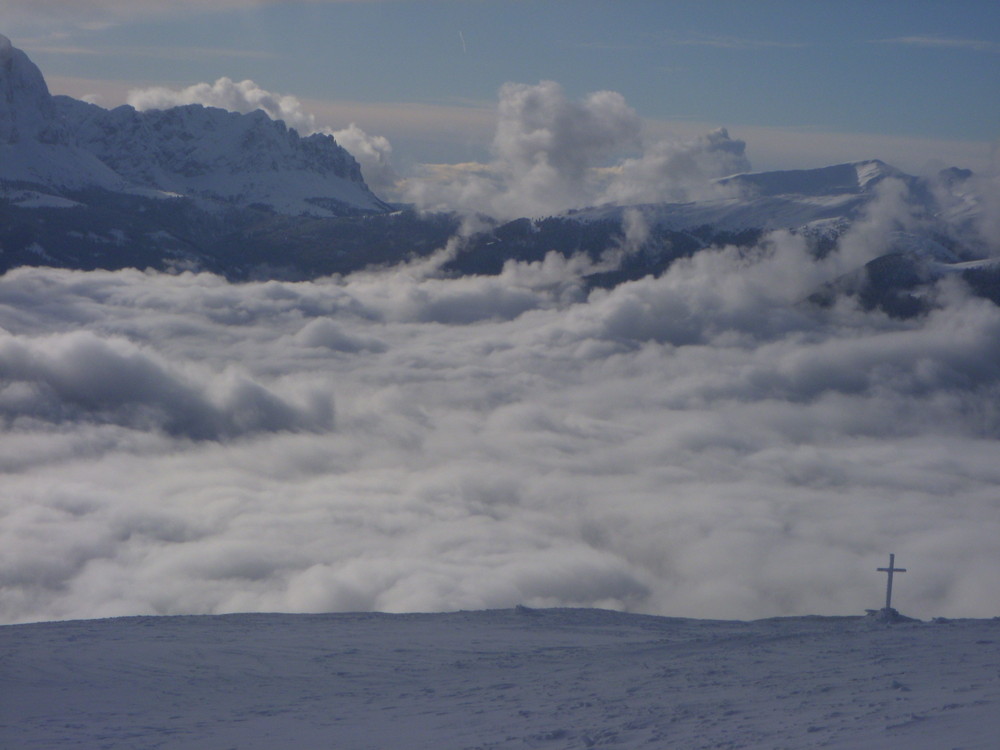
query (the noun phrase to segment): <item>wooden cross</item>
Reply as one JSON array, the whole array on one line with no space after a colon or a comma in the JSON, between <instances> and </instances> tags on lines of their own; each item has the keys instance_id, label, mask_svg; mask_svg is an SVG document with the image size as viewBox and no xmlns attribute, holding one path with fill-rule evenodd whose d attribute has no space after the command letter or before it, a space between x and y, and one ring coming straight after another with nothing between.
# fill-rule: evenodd
<instances>
[{"instance_id":1,"label":"wooden cross","mask_svg":"<svg viewBox=\"0 0 1000 750\"><path fill-rule=\"evenodd\" d=\"M885 568L877 568L877 571L882 572L888 572L887 580L886 601L885 610L891 610L891 598L892 592L893 574L896 572L906 572L906 569L902 568L896 568L894 565L894 553L890 553L889 567Z\"/></svg>"}]
</instances>

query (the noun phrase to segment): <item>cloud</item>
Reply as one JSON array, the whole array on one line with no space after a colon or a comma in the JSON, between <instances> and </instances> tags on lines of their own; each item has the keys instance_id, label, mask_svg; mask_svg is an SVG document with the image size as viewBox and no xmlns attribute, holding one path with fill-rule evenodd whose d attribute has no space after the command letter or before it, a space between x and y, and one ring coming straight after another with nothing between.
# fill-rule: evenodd
<instances>
[{"instance_id":1,"label":"cloud","mask_svg":"<svg viewBox=\"0 0 1000 750\"><path fill-rule=\"evenodd\" d=\"M127 103L138 110L161 109L194 104L216 107L246 114L261 109L273 119L282 120L290 127L300 130L304 136L317 131L315 116L303 111L299 100L293 96L275 94L260 87L251 80L235 82L225 76L212 83L198 83L178 90L165 87L153 87L130 91Z\"/></svg>"},{"instance_id":2,"label":"cloud","mask_svg":"<svg viewBox=\"0 0 1000 750\"><path fill-rule=\"evenodd\" d=\"M203 58L275 59L275 54L259 50L231 49L216 47L161 47L149 46L133 47L119 46L103 48L72 46L60 43L60 40L43 39L20 41L20 47L33 55L40 54L75 56L102 56L119 57L124 56L152 58L173 61Z\"/></svg>"},{"instance_id":3,"label":"cloud","mask_svg":"<svg viewBox=\"0 0 1000 750\"><path fill-rule=\"evenodd\" d=\"M497 277L442 278L415 265L313 281L232 284L212 275L16 269L0 278L0 472L0 622L147 613L358 610L425 611L527 604L601 606L668 615L750 618L784 614L851 614L880 605L883 581L874 570L891 550L910 572L896 591L896 604L911 616L993 616L997 599L996 441L1000 436L1000 307L967 295L955 279L939 286L940 309L906 322L858 310L849 300L820 310L801 301L842 269L839 253L859 262L907 208L892 187L859 236L817 262L800 237L774 232L753 249L713 248L677 262L665 274L589 293L581 281L587 263L554 255L534 264L509 263ZM642 215L634 215L618 249L642 243Z\"/></svg>"},{"instance_id":4,"label":"cloud","mask_svg":"<svg viewBox=\"0 0 1000 750\"><path fill-rule=\"evenodd\" d=\"M494 150L499 160L519 178L530 182L536 171L541 174L536 178L545 182L550 174L556 179L570 183L566 188L573 190L594 162L614 150L637 142L640 126L638 117L618 92L602 91L591 93L580 103L570 101L556 82L544 81L536 85L508 83L500 89L497 130L494 140Z\"/></svg>"},{"instance_id":5,"label":"cloud","mask_svg":"<svg viewBox=\"0 0 1000 750\"><path fill-rule=\"evenodd\" d=\"M391 163L392 146L386 137L370 135L353 123L339 130L319 125L314 114L305 110L297 97L267 91L251 80L236 82L224 76L213 83L199 83L180 89L154 87L130 90L126 102L138 110L159 109L195 104L220 108L246 114L260 109L274 120L280 120L304 136L316 133L331 135L359 162L366 181L375 192L392 190L399 178Z\"/></svg>"},{"instance_id":6,"label":"cloud","mask_svg":"<svg viewBox=\"0 0 1000 750\"><path fill-rule=\"evenodd\" d=\"M908 201L909 187L900 179L888 178L878 183L875 188L875 199L866 205L864 218L852 225L839 242L839 252L835 255L841 272L846 273L884 254L891 245L894 236L900 232L913 231L919 226L921 219Z\"/></svg>"},{"instance_id":7,"label":"cloud","mask_svg":"<svg viewBox=\"0 0 1000 750\"><path fill-rule=\"evenodd\" d=\"M496 131L492 147L495 159L491 165L491 178L472 174L463 182L442 186L416 185L412 193L425 202L425 191L449 207L480 211L495 216L535 215L585 203L590 200L587 183L588 171L606 156L626 147L637 145L640 127L639 117L616 92L605 91L592 93L582 102L571 101L556 82L544 81L536 85L507 83L500 89Z\"/></svg>"},{"instance_id":8,"label":"cloud","mask_svg":"<svg viewBox=\"0 0 1000 750\"><path fill-rule=\"evenodd\" d=\"M390 192L395 189L400 177L392 164L392 145L385 136L370 135L352 122L345 128L337 130L323 130L330 135L359 162L367 184L376 192Z\"/></svg>"},{"instance_id":9,"label":"cloud","mask_svg":"<svg viewBox=\"0 0 1000 750\"><path fill-rule=\"evenodd\" d=\"M407 180L401 191L407 199L426 209L477 212L500 218L544 215L600 203L636 203L669 200L689 200L715 194L711 179L749 169L744 142L731 139L724 128L692 140L660 139L642 148L640 119L618 92L602 91L590 94L580 102L571 101L557 82L543 81L535 85L509 83L500 88L496 130L492 145L493 160L487 165L431 165L421 175ZM640 157L622 159L622 153L642 149Z\"/></svg>"},{"instance_id":10,"label":"cloud","mask_svg":"<svg viewBox=\"0 0 1000 750\"><path fill-rule=\"evenodd\" d=\"M448 190L439 189L437 171L454 163L480 162L490 157L490 145L496 133L497 109L478 104L467 106L389 102L328 101L312 99L300 101L300 111L316 115L316 123L358 123L366 132L383 134L393 145L392 159L412 178L407 189L426 205L453 205L455 192L466 206L473 196L482 195L479 204L490 205L489 197L500 188L472 180ZM931 161L972 169L980 174L992 171L991 143L984 141L962 141L878 134L821 131L814 128L788 128L733 124L731 130L752 146L754 168L767 170L805 168L879 158L912 174L923 174ZM647 145L630 149L636 153L619 153L598 161L594 187L601 185L601 169L620 167L621 162L638 154L653 155L662 141L669 152L672 144L696 143L718 128L718 123L690 121L671 121L643 118L641 139ZM110 106L126 102L132 90L118 82L47 76L50 90ZM479 168L497 184L500 178L492 165L481 163ZM413 173L411 166L418 159L425 164ZM330 127L323 132L339 132ZM213 84L199 84L210 89ZM378 169L373 163L367 169Z\"/></svg>"},{"instance_id":11,"label":"cloud","mask_svg":"<svg viewBox=\"0 0 1000 750\"><path fill-rule=\"evenodd\" d=\"M720 128L690 141L665 140L654 143L641 157L626 159L617 168L608 171L612 176L602 196L603 200L623 205L654 202L678 202L720 196L720 189L710 181L714 178L750 171L750 163L745 154L746 142L731 139L726 129Z\"/></svg>"},{"instance_id":12,"label":"cloud","mask_svg":"<svg viewBox=\"0 0 1000 750\"><path fill-rule=\"evenodd\" d=\"M332 423L332 408L318 396L299 408L249 379L231 371L217 376L202 374L200 378L176 370L154 352L148 352L123 339L98 337L88 332L77 332L29 339L7 335L0 336L0 380L7 385L0 394L0 415L13 422L25 416L58 424L67 420L117 424L143 430L162 430L171 435L199 440L229 437L265 430L327 429Z\"/></svg>"},{"instance_id":13,"label":"cloud","mask_svg":"<svg viewBox=\"0 0 1000 750\"><path fill-rule=\"evenodd\" d=\"M128 0L6 0L6 9L17 18L40 20L48 19L66 23L76 23L86 28L103 28L113 24L142 19L204 13L206 9L204 0L175 0L170 3L146 2L136 2ZM213 0L211 11L259 7L263 5L275 5L302 0ZM380 0L303 0L315 4L334 4L348 2L376 2Z\"/></svg>"},{"instance_id":14,"label":"cloud","mask_svg":"<svg viewBox=\"0 0 1000 750\"><path fill-rule=\"evenodd\" d=\"M932 49L952 49L995 53L1000 52L1000 45L990 41L962 38L952 38L933 35L913 35L900 37L877 40L877 43L921 47Z\"/></svg>"},{"instance_id":15,"label":"cloud","mask_svg":"<svg viewBox=\"0 0 1000 750\"><path fill-rule=\"evenodd\" d=\"M995 171L992 175L977 176L973 180L972 188L966 195L966 199L970 197L975 203L979 211L976 221L976 226L989 254L994 257L1000 256L1000 173Z\"/></svg>"},{"instance_id":16,"label":"cloud","mask_svg":"<svg viewBox=\"0 0 1000 750\"><path fill-rule=\"evenodd\" d=\"M704 46L719 49L744 50L779 49L796 49L807 47L806 43L746 38L721 35L696 35L687 37L674 37L667 42L674 45L693 46Z\"/></svg>"}]
</instances>

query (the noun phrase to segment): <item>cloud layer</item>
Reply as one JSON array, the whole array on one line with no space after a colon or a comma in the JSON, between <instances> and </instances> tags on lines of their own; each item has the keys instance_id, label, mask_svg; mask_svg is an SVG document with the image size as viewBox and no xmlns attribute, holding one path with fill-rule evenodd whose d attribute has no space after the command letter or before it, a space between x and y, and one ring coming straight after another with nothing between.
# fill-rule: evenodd
<instances>
[{"instance_id":1,"label":"cloud layer","mask_svg":"<svg viewBox=\"0 0 1000 750\"><path fill-rule=\"evenodd\" d=\"M48 19L55 17L64 22L78 22L84 24L108 24L134 20L201 12L205 11L205 0L176 0L170 3L146 2L136 2L129 0L6 0L9 11L17 17ZM213 0L212 10L235 9L246 9L270 4L277 5L295 0ZM317 4L327 3L354 2L358 0L305 0Z\"/></svg>"},{"instance_id":2,"label":"cloud layer","mask_svg":"<svg viewBox=\"0 0 1000 750\"><path fill-rule=\"evenodd\" d=\"M751 254L721 247L678 262L665 275L588 293L580 281L581 264L554 256L535 264L509 264L498 277L436 278L428 265L309 282L230 284L215 276L18 269L0 278L0 463L5 491L0 501L0 622L145 613L364 610L408 611L529 605L600 605L668 615L747 618L786 614L849 614L880 605L884 582L875 570L891 550L909 571L896 585L896 604L912 616L992 616L1000 599L997 442L1000 432L1000 309L947 282L939 291L943 307L924 319L901 322L843 304L819 311L799 301L840 269L835 256L814 264L797 238L778 232Z\"/></svg>"}]
</instances>

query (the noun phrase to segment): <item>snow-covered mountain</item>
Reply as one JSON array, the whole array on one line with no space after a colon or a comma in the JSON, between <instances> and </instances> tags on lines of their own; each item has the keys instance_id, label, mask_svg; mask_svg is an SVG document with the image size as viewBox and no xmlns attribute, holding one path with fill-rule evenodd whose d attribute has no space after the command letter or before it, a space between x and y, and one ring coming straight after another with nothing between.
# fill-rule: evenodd
<instances>
[{"instance_id":1,"label":"snow-covered mountain","mask_svg":"<svg viewBox=\"0 0 1000 750\"><path fill-rule=\"evenodd\" d=\"M811 300L826 303L842 293L861 297L865 305L905 316L927 309L927 288L945 276L961 276L979 293L1000 303L1000 264L988 217L995 185L964 170L951 168L929 177L914 177L876 159L813 169L739 174L716 180L717 197L692 202L597 206L550 217L514 220L472 238L449 266L463 273L498 273L508 259L539 262L550 249L568 255L584 252L601 265L610 248L618 256L615 267L591 276L597 284L608 285L661 272L677 259L711 247L732 244L751 253L768 234L781 229L804 239L817 260L838 248L857 259L843 278L825 286Z\"/></svg>"},{"instance_id":2,"label":"snow-covered mountain","mask_svg":"<svg viewBox=\"0 0 1000 750\"><path fill-rule=\"evenodd\" d=\"M57 137L53 126L55 116L50 94L40 71L21 50L14 48L9 39L0 34L0 143L7 144L36 140L50 142Z\"/></svg>"},{"instance_id":3,"label":"snow-covered mountain","mask_svg":"<svg viewBox=\"0 0 1000 750\"><path fill-rule=\"evenodd\" d=\"M305 138L259 111L248 115L197 105L141 113L126 105L110 111L69 97L52 97L39 70L25 54L0 35L0 181L10 196L12 187L31 192L13 194L13 203L60 205L59 199L79 200L80 191L98 189L119 194L167 198L186 197L229 208L258 207L284 214L326 217L386 211L390 208L367 188L356 160L330 136L316 134Z\"/></svg>"},{"instance_id":4,"label":"snow-covered mountain","mask_svg":"<svg viewBox=\"0 0 1000 750\"><path fill-rule=\"evenodd\" d=\"M142 617L0 626L3 700L0 704L0 746L14 748L104 747L202 750L337 747L351 750L501 748L829 748L993 750L1000 732L1000 619L889 623L862 617L800 617L741 622L652 617L597 610L530 610L520 609L442 614L240 615L189 617Z\"/></svg>"},{"instance_id":5,"label":"snow-covered mountain","mask_svg":"<svg viewBox=\"0 0 1000 750\"><path fill-rule=\"evenodd\" d=\"M69 132L57 113L54 102L40 71L21 50L14 48L9 40L0 34L0 190L9 195L11 186L31 186L57 195L62 192L91 187L113 190L127 189L127 181L92 154L74 144ZM31 193L35 201L41 201L38 193Z\"/></svg>"},{"instance_id":6,"label":"snow-covered mountain","mask_svg":"<svg viewBox=\"0 0 1000 750\"><path fill-rule=\"evenodd\" d=\"M958 218L955 205L961 202L957 196L945 206L943 190L961 192L961 181L970 177L971 173L962 174L947 185L943 179L930 181L909 175L882 161L874 159L819 168L738 174L715 181L719 194L718 198L682 203L663 203L634 206L604 206L573 211L568 214L579 221L597 221L621 217L627 211L639 213L648 225L683 231L709 226L723 232L738 232L751 229L768 231L780 229L832 234L840 233L852 222L864 216L873 202L883 196L890 184L905 194L914 211L939 224L952 223Z\"/></svg>"},{"instance_id":7,"label":"snow-covered mountain","mask_svg":"<svg viewBox=\"0 0 1000 750\"><path fill-rule=\"evenodd\" d=\"M37 66L0 36L0 269L39 264L77 268L183 268L215 271L232 278L312 278L429 255L444 246L462 223L461 215L394 212L367 188L356 161L328 135L301 136L259 111L247 115L196 105L141 112L126 106L110 110L66 97L52 97ZM821 258L847 241L855 246L855 262L811 298L822 302L847 293L904 316L926 308L929 287L944 276L962 276L978 293L1000 302L1000 267L989 259L999 255L987 215L996 186L964 170L947 169L932 177L914 177L876 159L812 169L739 174L716 180L712 198L689 202L599 206L548 217L496 222L481 216L482 231L461 238L461 252L443 261L442 271L458 274L498 274L509 260L539 262L548 252L589 256L595 269L586 283L602 287L661 273L675 260L722 244L751 249L771 231L785 230L807 239L812 253Z\"/></svg>"},{"instance_id":8,"label":"snow-covered mountain","mask_svg":"<svg viewBox=\"0 0 1000 750\"><path fill-rule=\"evenodd\" d=\"M242 207L262 206L287 215L336 216L359 212L383 212L389 208L366 187L357 161L330 136L315 134L304 138L259 110L246 115L196 104L164 110L137 111L128 105L110 111L67 97L54 97L55 109L62 122L72 123L73 142L134 185L153 187L167 194L214 199Z\"/></svg>"}]
</instances>

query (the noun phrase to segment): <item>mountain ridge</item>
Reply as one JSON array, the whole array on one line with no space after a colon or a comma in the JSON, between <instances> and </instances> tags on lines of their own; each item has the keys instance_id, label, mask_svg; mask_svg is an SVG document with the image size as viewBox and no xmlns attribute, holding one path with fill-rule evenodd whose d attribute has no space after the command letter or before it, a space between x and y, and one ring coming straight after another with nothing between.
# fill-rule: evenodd
<instances>
[{"instance_id":1,"label":"mountain ridge","mask_svg":"<svg viewBox=\"0 0 1000 750\"><path fill-rule=\"evenodd\" d=\"M743 173L719 179L716 183L724 185L734 184L741 187L750 187L756 195L796 194L801 195L829 195L843 192L858 193L868 189L873 185L886 178L910 178L905 173L879 159L871 159L817 168Z\"/></svg>"},{"instance_id":2,"label":"mountain ridge","mask_svg":"<svg viewBox=\"0 0 1000 750\"><path fill-rule=\"evenodd\" d=\"M317 134L302 138L296 131L258 111L245 115L195 104L164 110L138 111L127 105L110 110L64 96L52 96L38 67L6 38L0 35L0 182L39 190L63 198L71 192L90 189L167 198L185 197L240 209L258 207L284 214L332 217L357 213L385 213L391 208L371 192L363 178L357 161L330 136Z\"/></svg>"},{"instance_id":3,"label":"mountain ridge","mask_svg":"<svg viewBox=\"0 0 1000 750\"><path fill-rule=\"evenodd\" d=\"M713 181L715 197L690 202L599 205L545 217L499 221L482 216L474 233L462 232L467 216L457 213L428 214L385 204L367 188L356 160L326 134L305 137L261 111L241 114L198 104L140 112L127 105L110 110L68 97L51 95L39 69L4 37L0 37L0 272L21 265L49 265L80 269L129 267L212 271L233 279L305 279L427 257L457 238L459 251L441 259L440 273L498 275L509 261L539 262L549 253L589 256L595 267L585 276L588 286L608 286L663 272L673 261L712 246L733 245L750 250L768 233L779 230L801 235L818 258L831 251L852 228L878 217L884 253L903 258L866 266L816 292L815 301L853 293L896 312L926 309L926 289L944 276L960 275L980 293L1000 303L1000 284L992 265L958 267L996 254L979 230L984 204L973 188L978 178L967 170L947 169L932 177L914 177L876 158L811 169L739 173Z\"/></svg>"}]
</instances>

